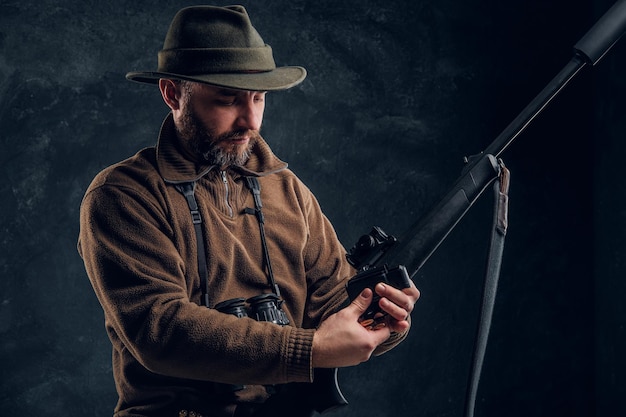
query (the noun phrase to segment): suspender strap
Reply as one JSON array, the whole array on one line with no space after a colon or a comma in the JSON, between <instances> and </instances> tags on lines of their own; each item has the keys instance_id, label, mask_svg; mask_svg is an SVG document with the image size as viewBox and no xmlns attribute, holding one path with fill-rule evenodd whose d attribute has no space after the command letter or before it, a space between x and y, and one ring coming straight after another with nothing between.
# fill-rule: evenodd
<instances>
[{"instance_id":1,"label":"suspender strap","mask_svg":"<svg viewBox=\"0 0 626 417\"><path fill-rule=\"evenodd\" d=\"M204 236L202 228L202 220L195 195L195 190L196 182L188 182L175 185L176 189L183 194L187 202L190 212L195 231L197 244L197 250L198 270L201 282L202 299L202 305L210 308L209 298L208 275L206 253L204 242ZM262 245L264 254L264 260L266 265L269 283L274 293L280 298L280 291L278 286L275 281L272 268L266 241L264 226L264 217L262 211L262 204L260 194L260 186L257 177L245 177L248 187L252 192L255 204L255 209L246 208L244 213L251 214L255 214L258 219Z\"/></svg>"},{"instance_id":2,"label":"suspender strap","mask_svg":"<svg viewBox=\"0 0 626 417\"><path fill-rule=\"evenodd\" d=\"M487 344L496 295L504 245L508 222L508 204L509 172L500 159L499 162L501 170L499 178L494 183L494 204L493 225L485 277L479 323L477 331L472 362L472 369L470 373L465 406L465 417L473 417L478 386Z\"/></svg>"},{"instance_id":3,"label":"suspender strap","mask_svg":"<svg viewBox=\"0 0 626 417\"><path fill-rule=\"evenodd\" d=\"M198 268L201 284L202 296L201 300L203 305L206 307L210 307L208 293L208 275L206 253L204 242L202 226L202 219L199 211L197 202L194 194L196 182L180 183L176 185L176 189L183 194L189 207L192 220L194 226L197 244L197 254Z\"/></svg>"},{"instance_id":4,"label":"suspender strap","mask_svg":"<svg viewBox=\"0 0 626 417\"><path fill-rule=\"evenodd\" d=\"M280 291L278 286L275 281L267 246L264 227L264 217L262 211L262 204L260 190L260 185L257 177L248 176L246 177L246 182L253 195L255 205L255 209L246 208L245 211L248 214L255 214L258 220L262 245L267 272L270 285L275 294L280 298Z\"/></svg>"}]
</instances>

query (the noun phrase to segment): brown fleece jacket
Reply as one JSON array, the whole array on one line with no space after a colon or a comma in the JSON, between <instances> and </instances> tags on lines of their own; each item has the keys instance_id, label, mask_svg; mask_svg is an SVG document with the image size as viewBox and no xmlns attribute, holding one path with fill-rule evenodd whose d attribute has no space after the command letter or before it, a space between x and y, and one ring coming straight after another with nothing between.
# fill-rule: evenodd
<instances>
[{"instance_id":1,"label":"brown fleece jacket","mask_svg":"<svg viewBox=\"0 0 626 417\"><path fill-rule=\"evenodd\" d=\"M172 119L170 114L163 123L157 147L142 150L132 157L106 169L96 176L86 193L81 208L79 251L84 260L88 275L105 314L105 325L113 347L113 370L119 397L115 415L163 415L164 410L185 407L207 412L229 402L263 401L268 395L259 385L312 381L311 350L314 330L325 317L340 308L346 297L344 281L355 273L345 259L345 251L309 189L272 152L263 140L257 141L246 167L232 167L221 173L217 167L197 164L185 158L178 147ZM199 305L201 292L197 263L196 238L188 206L183 196L173 185L180 182L197 181L195 193L202 216L207 258L211 306L228 299L271 292L263 261L263 251L256 217L243 212L246 207L254 207L253 197L245 185L244 176L260 176L267 242L273 270L291 324L283 327L270 323L232 316ZM226 396L215 383L247 384L247 389ZM397 335L379 350L387 350L400 341L404 335Z\"/></svg>"}]
</instances>

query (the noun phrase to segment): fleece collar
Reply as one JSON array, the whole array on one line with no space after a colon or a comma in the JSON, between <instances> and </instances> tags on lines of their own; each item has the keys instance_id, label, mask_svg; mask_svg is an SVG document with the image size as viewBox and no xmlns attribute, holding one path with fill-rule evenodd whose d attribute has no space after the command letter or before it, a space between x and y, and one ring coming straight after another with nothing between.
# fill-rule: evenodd
<instances>
[{"instance_id":1,"label":"fleece collar","mask_svg":"<svg viewBox=\"0 0 626 417\"><path fill-rule=\"evenodd\" d=\"M161 127L157 145L157 165L160 173L166 182L177 183L196 181L214 169L219 169L214 165L194 162L184 156L179 145L171 112L165 119ZM288 165L273 154L269 146L263 139L259 139L252 148L251 157L244 166L236 166L230 167L245 176L264 176L284 170Z\"/></svg>"}]
</instances>

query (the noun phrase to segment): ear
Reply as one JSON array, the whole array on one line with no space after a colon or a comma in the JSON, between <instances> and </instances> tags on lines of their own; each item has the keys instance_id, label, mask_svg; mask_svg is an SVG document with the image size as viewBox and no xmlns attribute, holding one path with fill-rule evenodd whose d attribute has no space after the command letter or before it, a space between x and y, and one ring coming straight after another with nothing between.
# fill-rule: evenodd
<instances>
[{"instance_id":1,"label":"ear","mask_svg":"<svg viewBox=\"0 0 626 417\"><path fill-rule=\"evenodd\" d=\"M181 105L180 101L181 95L179 89L177 85L173 80L167 79L159 79L159 88L164 101L171 110L175 111L180 109Z\"/></svg>"}]
</instances>

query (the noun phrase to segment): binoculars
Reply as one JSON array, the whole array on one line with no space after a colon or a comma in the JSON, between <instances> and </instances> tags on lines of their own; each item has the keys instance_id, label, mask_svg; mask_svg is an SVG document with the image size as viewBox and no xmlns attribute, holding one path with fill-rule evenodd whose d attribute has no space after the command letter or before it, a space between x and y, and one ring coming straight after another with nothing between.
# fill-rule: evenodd
<instances>
[{"instance_id":1,"label":"binoculars","mask_svg":"<svg viewBox=\"0 0 626 417\"><path fill-rule=\"evenodd\" d=\"M234 315L240 318L245 317L250 317L257 321L271 322L283 326L289 324L289 321L281 306L283 302L280 297L273 293L263 294L246 299L244 298L234 298L218 303L214 308L221 312Z\"/></svg>"}]
</instances>

